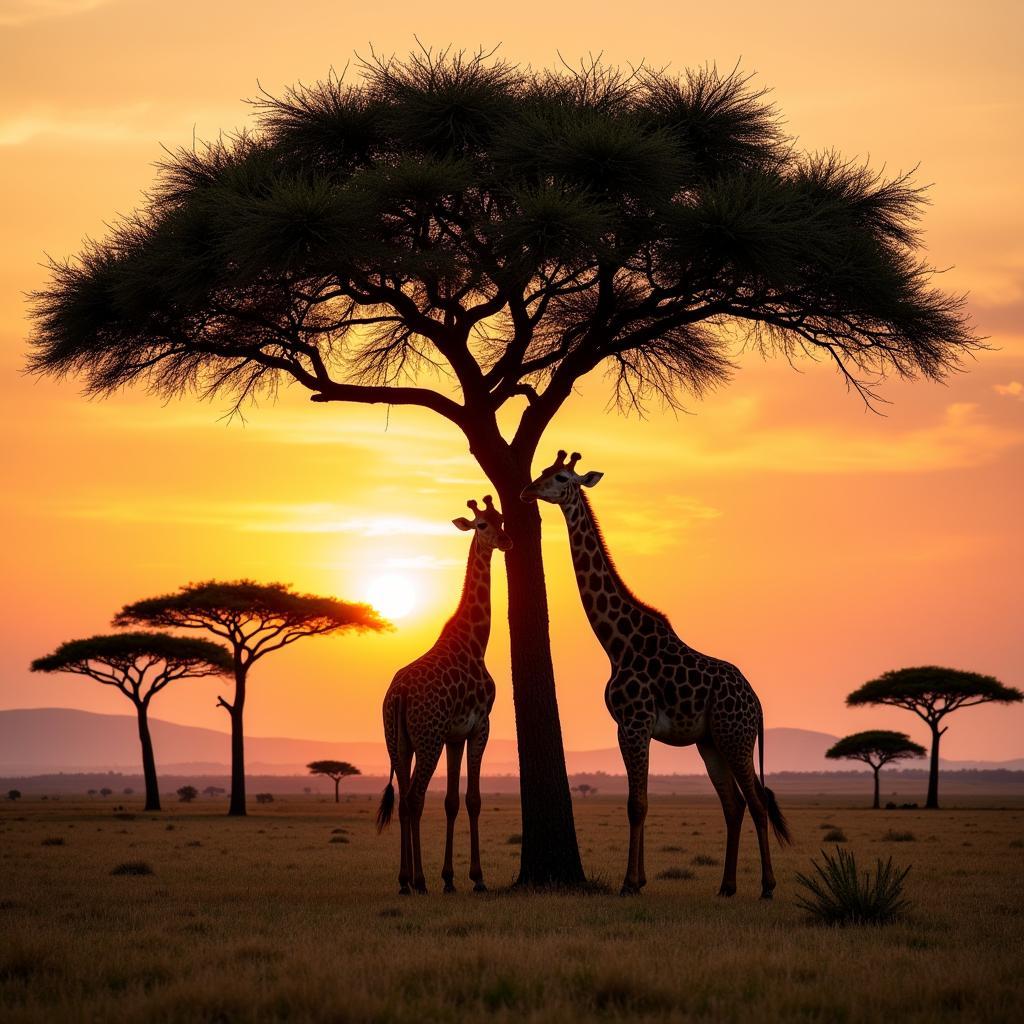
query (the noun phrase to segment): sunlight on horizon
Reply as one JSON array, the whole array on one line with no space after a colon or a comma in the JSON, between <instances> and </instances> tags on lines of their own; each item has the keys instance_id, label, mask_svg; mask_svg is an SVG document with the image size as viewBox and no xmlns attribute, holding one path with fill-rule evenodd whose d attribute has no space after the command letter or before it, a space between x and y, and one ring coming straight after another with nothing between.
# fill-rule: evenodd
<instances>
[{"instance_id":1,"label":"sunlight on horizon","mask_svg":"<svg viewBox=\"0 0 1024 1024\"><path fill-rule=\"evenodd\" d=\"M415 585L409 576L396 573L386 573L374 577L366 583L366 600L387 619L396 620L404 618L417 609L420 603L420 596Z\"/></svg>"}]
</instances>

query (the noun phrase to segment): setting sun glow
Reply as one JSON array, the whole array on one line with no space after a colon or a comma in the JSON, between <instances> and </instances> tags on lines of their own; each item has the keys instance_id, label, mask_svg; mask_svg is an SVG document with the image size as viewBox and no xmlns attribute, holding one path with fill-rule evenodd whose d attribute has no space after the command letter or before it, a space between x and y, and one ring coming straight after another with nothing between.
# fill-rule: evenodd
<instances>
[{"instance_id":1,"label":"setting sun glow","mask_svg":"<svg viewBox=\"0 0 1024 1024\"><path fill-rule=\"evenodd\" d=\"M369 580L366 600L386 618L390 620L400 619L411 613L417 605L417 591L411 579L407 576L396 574L384 574Z\"/></svg>"}]
</instances>

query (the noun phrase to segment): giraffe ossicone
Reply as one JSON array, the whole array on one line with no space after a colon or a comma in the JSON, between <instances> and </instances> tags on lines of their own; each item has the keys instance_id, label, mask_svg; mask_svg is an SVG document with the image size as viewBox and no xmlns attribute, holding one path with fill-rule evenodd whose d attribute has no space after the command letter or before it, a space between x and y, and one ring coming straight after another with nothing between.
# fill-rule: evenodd
<instances>
[{"instance_id":1,"label":"giraffe ossicone","mask_svg":"<svg viewBox=\"0 0 1024 1024\"><path fill-rule=\"evenodd\" d=\"M650 742L654 739L676 747L696 744L721 802L727 826L726 858L720 895L735 894L739 837L744 810L748 805L757 831L762 865L762 897L770 898L775 887L768 840L769 823L781 842L789 842L789 829L770 789L764 785L763 710L752 687L735 665L693 650L679 638L665 615L638 599L620 577L583 488L595 486L604 476L598 472L576 473L581 456L576 451L566 462L566 451L559 451L554 462L521 492L524 501L544 501L559 505L567 522L572 559L583 606L595 634L610 659L612 673L605 691L606 706L618 726L618 740L628 778L630 841L623 893L638 893L645 884L644 845ZM754 770L753 752L756 742L760 749L760 774Z\"/></svg>"},{"instance_id":2,"label":"giraffe ossicone","mask_svg":"<svg viewBox=\"0 0 1024 1024\"><path fill-rule=\"evenodd\" d=\"M478 823L481 804L479 783L481 764L489 733L489 716L495 697L495 687L484 661L491 626L491 558L494 550L508 551L512 543L503 528L503 517L488 494L482 508L472 499L466 503L474 518L458 517L452 521L459 530L473 533L462 594L456 610L429 651L397 672L383 701L383 725L392 771L378 811L378 832L390 822L395 804L394 782L397 776L401 843L399 881L400 893L426 892L420 845L420 823L426 791L443 749L447 751L448 782L445 804L447 822L445 855L442 876L446 893L454 891L453 850L454 827L459 808L459 783L463 752L467 750L467 781L466 806L470 824L470 877L477 892L486 890L480 860Z\"/></svg>"}]
</instances>

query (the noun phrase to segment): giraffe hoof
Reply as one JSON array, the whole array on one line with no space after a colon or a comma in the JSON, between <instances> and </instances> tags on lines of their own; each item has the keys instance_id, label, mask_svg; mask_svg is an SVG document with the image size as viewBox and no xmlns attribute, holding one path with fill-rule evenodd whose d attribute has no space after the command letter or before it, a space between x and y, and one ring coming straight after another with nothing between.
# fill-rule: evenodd
<instances>
[{"instance_id":1,"label":"giraffe hoof","mask_svg":"<svg viewBox=\"0 0 1024 1024\"><path fill-rule=\"evenodd\" d=\"M639 885L628 883L624 883L620 891L620 896L624 897L641 895L641 889Z\"/></svg>"},{"instance_id":2,"label":"giraffe hoof","mask_svg":"<svg viewBox=\"0 0 1024 1024\"><path fill-rule=\"evenodd\" d=\"M773 890L768 889L762 891L761 898L763 900L773 900Z\"/></svg>"},{"instance_id":3,"label":"giraffe hoof","mask_svg":"<svg viewBox=\"0 0 1024 1024\"><path fill-rule=\"evenodd\" d=\"M411 896L411 890L408 885L404 885L400 887L399 894L401 896Z\"/></svg>"},{"instance_id":4,"label":"giraffe hoof","mask_svg":"<svg viewBox=\"0 0 1024 1024\"><path fill-rule=\"evenodd\" d=\"M723 884L720 888L718 895L722 897L733 897L736 893L736 885L727 885Z\"/></svg>"},{"instance_id":5,"label":"giraffe hoof","mask_svg":"<svg viewBox=\"0 0 1024 1024\"><path fill-rule=\"evenodd\" d=\"M448 881L444 883L444 893L456 893L456 888L452 882Z\"/></svg>"},{"instance_id":6,"label":"giraffe hoof","mask_svg":"<svg viewBox=\"0 0 1024 1024\"><path fill-rule=\"evenodd\" d=\"M423 895L425 895L429 892L425 883L418 883L414 887L416 893Z\"/></svg>"},{"instance_id":7,"label":"giraffe hoof","mask_svg":"<svg viewBox=\"0 0 1024 1024\"><path fill-rule=\"evenodd\" d=\"M486 892L488 891L487 887L482 880L475 883L473 891L479 893Z\"/></svg>"}]
</instances>

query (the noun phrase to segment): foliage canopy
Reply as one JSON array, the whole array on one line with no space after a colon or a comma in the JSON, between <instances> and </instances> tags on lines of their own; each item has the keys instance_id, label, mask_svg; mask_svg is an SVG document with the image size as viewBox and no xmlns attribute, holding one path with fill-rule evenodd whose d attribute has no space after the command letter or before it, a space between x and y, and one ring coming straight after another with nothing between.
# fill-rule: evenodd
<instances>
[{"instance_id":1,"label":"foliage canopy","mask_svg":"<svg viewBox=\"0 0 1024 1024\"><path fill-rule=\"evenodd\" d=\"M876 768L895 760L924 756L926 752L924 747L911 740L906 733L886 730L869 730L849 735L841 739L826 751L826 757L832 759L847 759L860 760Z\"/></svg>"}]
</instances>

